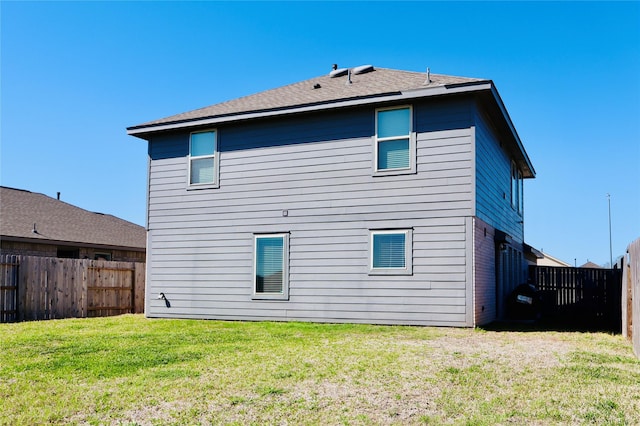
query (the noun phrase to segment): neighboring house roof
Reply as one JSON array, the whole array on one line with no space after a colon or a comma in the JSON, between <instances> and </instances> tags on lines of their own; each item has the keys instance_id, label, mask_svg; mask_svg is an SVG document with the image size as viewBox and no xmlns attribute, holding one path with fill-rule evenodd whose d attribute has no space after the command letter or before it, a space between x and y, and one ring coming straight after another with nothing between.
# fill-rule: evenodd
<instances>
[{"instance_id":1,"label":"neighboring house roof","mask_svg":"<svg viewBox=\"0 0 640 426\"><path fill-rule=\"evenodd\" d=\"M239 120L377 103L407 100L435 96L468 92L483 93L482 100L500 113L504 118L504 123L500 123L511 136L516 148L513 152L521 167L525 177L535 177L535 171L528 157L498 93L491 80L422 73L373 67L373 71L360 74L343 75L333 78L328 74L270 90L137 125L127 128L128 134L143 138L152 133L198 126L212 125Z\"/></svg>"},{"instance_id":2,"label":"neighboring house roof","mask_svg":"<svg viewBox=\"0 0 640 426\"><path fill-rule=\"evenodd\" d=\"M537 264L538 260L538 259L542 259L544 258L544 254L540 251L529 245L525 243L524 242L523 247L524 254L527 260L532 263Z\"/></svg>"},{"instance_id":3,"label":"neighboring house roof","mask_svg":"<svg viewBox=\"0 0 640 426\"><path fill-rule=\"evenodd\" d=\"M596 264L590 261L588 261L588 262L580 266L580 268L590 268L599 269L603 269L602 266Z\"/></svg>"},{"instance_id":4,"label":"neighboring house roof","mask_svg":"<svg viewBox=\"0 0 640 426\"><path fill-rule=\"evenodd\" d=\"M91 212L42 194L23 190L5 187L0 187L0 238L7 240L39 243L83 245L84 246L142 251L146 249L146 228L113 216L100 213Z\"/></svg>"},{"instance_id":5,"label":"neighboring house roof","mask_svg":"<svg viewBox=\"0 0 640 426\"><path fill-rule=\"evenodd\" d=\"M559 259L552 256L546 253L542 252L543 258L537 260L537 265L540 266L546 266L567 267L571 267L572 265Z\"/></svg>"}]
</instances>

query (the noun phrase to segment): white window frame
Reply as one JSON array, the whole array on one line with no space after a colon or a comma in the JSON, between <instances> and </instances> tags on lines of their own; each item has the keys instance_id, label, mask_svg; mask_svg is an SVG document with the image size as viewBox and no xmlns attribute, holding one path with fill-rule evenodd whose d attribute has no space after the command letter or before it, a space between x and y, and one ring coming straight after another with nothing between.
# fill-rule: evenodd
<instances>
[{"instance_id":1,"label":"white window frame","mask_svg":"<svg viewBox=\"0 0 640 426\"><path fill-rule=\"evenodd\" d=\"M187 183L189 189L198 189L219 188L219 161L218 138L218 130L214 128L192 131L189 136L189 151L188 160ZM213 182L195 183L191 183L191 169L193 160L203 159L207 159L209 158L213 158ZM211 154L196 156L191 155L191 139L194 134L206 133L210 133L214 132L214 149L213 154Z\"/></svg>"},{"instance_id":2,"label":"white window frame","mask_svg":"<svg viewBox=\"0 0 640 426\"><path fill-rule=\"evenodd\" d=\"M289 233L270 233L268 234L254 234L253 249L253 266L252 289L252 299L257 300L289 300ZM258 258L257 247L257 243L260 238L283 238L283 251L282 292L278 293L271 293L257 292L257 262Z\"/></svg>"},{"instance_id":3,"label":"white window frame","mask_svg":"<svg viewBox=\"0 0 640 426\"><path fill-rule=\"evenodd\" d=\"M409 228L404 228L400 229L373 229L369 230L369 275L413 275L413 270L412 266L413 260L413 229ZM375 268L373 264L374 250L374 236L383 234L405 234L405 268Z\"/></svg>"},{"instance_id":4,"label":"white window frame","mask_svg":"<svg viewBox=\"0 0 640 426\"><path fill-rule=\"evenodd\" d=\"M413 109L412 105L399 105L375 109L375 134L373 138L373 176L382 176L408 174L416 173L416 135L414 131L414 122ZM388 169L378 169L378 147L380 142L397 140L409 138L409 166L404 168ZM406 135L399 135L388 137L378 138L378 116L379 112L394 110L399 110L401 109L409 109L409 133Z\"/></svg>"}]
</instances>

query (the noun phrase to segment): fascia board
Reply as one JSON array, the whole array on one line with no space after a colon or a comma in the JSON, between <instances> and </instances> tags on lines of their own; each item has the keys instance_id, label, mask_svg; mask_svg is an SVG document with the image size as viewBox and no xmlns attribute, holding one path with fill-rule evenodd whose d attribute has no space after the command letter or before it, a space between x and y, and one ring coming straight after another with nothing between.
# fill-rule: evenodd
<instances>
[{"instance_id":1,"label":"fascia board","mask_svg":"<svg viewBox=\"0 0 640 426\"><path fill-rule=\"evenodd\" d=\"M207 126L245 120L319 111L348 107L376 104L386 102L403 101L428 97L486 90L491 90L493 86L490 81L481 81L481 82L462 85L440 86L429 88L423 88L370 97L346 100L312 105L300 106L283 109L236 114L225 116L212 117L181 122L147 126L143 127L132 127L127 129L127 134L145 139L143 135L157 132L175 130L199 126Z\"/></svg>"},{"instance_id":2,"label":"fascia board","mask_svg":"<svg viewBox=\"0 0 640 426\"><path fill-rule=\"evenodd\" d=\"M492 84L491 91L493 97L501 112L504 117L507 124L519 149L523 156L528 168L531 172L532 176L530 177L535 177L536 174L535 170L518 134L505 106L496 88Z\"/></svg>"},{"instance_id":3,"label":"fascia board","mask_svg":"<svg viewBox=\"0 0 640 426\"><path fill-rule=\"evenodd\" d=\"M88 248L98 249L121 250L126 251L145 252L147 247L138 247L122 246L103 244L74 241L39 238L18 237L1 235L0 239L4 241L14 242L29 243L48 245L68 246Z\"/></svg>"}]
</instances>

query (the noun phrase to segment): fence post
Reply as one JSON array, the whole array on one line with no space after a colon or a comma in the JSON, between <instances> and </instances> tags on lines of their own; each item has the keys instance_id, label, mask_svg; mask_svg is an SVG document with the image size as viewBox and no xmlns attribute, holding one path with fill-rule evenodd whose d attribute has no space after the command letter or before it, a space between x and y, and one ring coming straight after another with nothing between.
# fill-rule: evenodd
<instances>
[{"instance_id":1,"label":"fence post","mask_svg":"<svg viewBox=\"0 0 640 426\"><path fill-rule=\"evenodd\" d=\"M628 246L627 250L629 262L629 275L631 290L631 311L629 315L631 320L631 338L634 352L640 359L640 238L637 239Z\"/></svg>"},{"instance_id":2,"label":"fence post","mask_svg":"<svg viewBox=\"0 0 640 426\"><path fill-rule=\"evenodd\" d=\"M84 318L88 317L88 292L89 270L89 260L83 260L79 263L81 264L82 274L81 288L79 305L81 308L81 317Z\"/></svg>"},{"instance_id":3,"label":"fence post","mask_svg":"<svg viewBox=\"0 0 640 426\"><path fill-rule=\"evenodd\" d=\"M144 312L146 292L145 285L146 263L134 262L135 272L135 283L136 287L135 292L135 305L134 313L142 313Z\"/></svg>"},{"instance_id":4,"label":"fence post","mask_svg":"<svg viewBox=\"0 0 640 426\"><path fill-rule=\"evenodd\" d=\"M622 334L626 339L631 340L633 332L632 329L632 294L631 269L631 264L627 259L629 254L625 254L622 258L621 267L623 277L622 282L622 301L621 305L622 313Z\"/></svg>"}]
</instances>

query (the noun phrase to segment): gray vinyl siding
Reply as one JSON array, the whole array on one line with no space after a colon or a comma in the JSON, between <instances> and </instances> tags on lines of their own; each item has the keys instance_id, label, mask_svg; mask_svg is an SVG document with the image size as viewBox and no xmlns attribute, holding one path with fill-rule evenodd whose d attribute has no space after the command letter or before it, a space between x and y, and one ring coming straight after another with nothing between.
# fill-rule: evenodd
<instances>
[{"instance_id":1,"label":"gray vinyl siding","mask_svg":"<svg viewBox=\"0 0 640 426\"><path fill-rule=\"evenodd\" d=\"M288 320L465 326L472 326L470 296L470 242L468 219L474 212L472 103L461 100L413 104L417 134L417 174L372 177L374 107L249 122L217 127L220 150L220 188L193 190L187 188L188 132L156 136L150 141L148 293L147 316L259 320ZM252 300L253 234L289 232L289 301ZM413 276L369 276L369 229L413 228ZM172 306L155 297L163 291Z\"/></svg>"},{"instance_id":2,"label":"gray vinyl siding","mask_svg":"<svg viewBox=\"0 0 640 426\"><path fill-rule=\"evenodd\" d=\"M506 310L506 300L516 286L524 281L525 273L524 264L521 260L523 239L523 216L511 204L511 164L512 156L506 151L507 141L500 140L486 115L477 112L475 121L476 189L476 213L477 221L483 221L495 236L496 229L504 232L511 237L510 243L505 246L497 253L494 239L483 248L479 246L478 228L476 231L476 244L475 257L476 273L474 280L476 298L475 307L477 324L481 324L496 317L504 317ZM481 312L485 305L485 313Z\"/></svg>"},{"instance_id":3,"label":"gray vinyl siding","mask_svg":"<svg viewBox=\"0 0 640 426\"><path fill-rule=\"evenodd\" d=\"M495 228L507 233L517 242L523 243L523 217L512 207L510 194L511 159L503 147L506 141L501 142L485 117L479 112L476 116L475 129L476 175L476 216Z\"/></svg>"}]
</instances>

